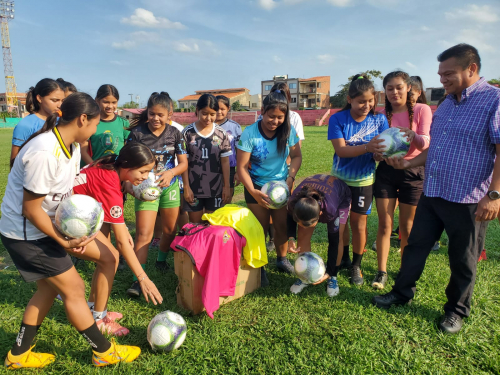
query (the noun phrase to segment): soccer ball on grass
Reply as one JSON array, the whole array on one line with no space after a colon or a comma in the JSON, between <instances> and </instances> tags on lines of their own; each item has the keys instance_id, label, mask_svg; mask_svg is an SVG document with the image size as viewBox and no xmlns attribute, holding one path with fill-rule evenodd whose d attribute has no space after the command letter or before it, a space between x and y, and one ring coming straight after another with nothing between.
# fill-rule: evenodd
<instances>
[{"instance_id":1,"label":"soccer ball on grass","mask_svg":"<svg viewBox=\"0 0 500 375\"><path fill-rule=\"evenodd\" d=\"M302 281L307 284L312 284L318 282L324 275L326 271L325 265L321 257L313 252L307 252L300 255L295 262L294 266L297 277Z\"/></svg>"},{"instance_id":2,"label":"soccer ball on grass","mask_svg":"<svg viewBox=\"0 0 500 375\"><path fill-rule=\"evenodd\" d=\"M178 314L171 311L164 311L154 317L148 325L147 334L147 338L153 350L169 352L180 347L186 338L187 330L187 326L185 320Z\"/></svg>"}]
</instances>

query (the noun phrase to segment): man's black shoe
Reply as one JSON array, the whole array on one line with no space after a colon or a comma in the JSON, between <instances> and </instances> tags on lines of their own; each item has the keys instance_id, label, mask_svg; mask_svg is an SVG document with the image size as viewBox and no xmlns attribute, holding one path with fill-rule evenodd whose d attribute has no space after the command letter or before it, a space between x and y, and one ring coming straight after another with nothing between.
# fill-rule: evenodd
<instances>
[{"instance_id":1,"label":"man's black shoe","mask_svg":"<svg viewBox=\"0 0 500 375\"><path fill-rule=\"evenodd\" d=\"M379 308L388 309L392 306L395 306L407 304L411 304L411 300L405 300L400 298L393 293L392 292L382 295L374 296L372 299L372 304Z\"/></svg>"},{"instance_id":2,"label":"man's black shoe","mask_svg":"<svg viewBox=\"0 0 500 375\"><path fill-rule=\"evenodd\" d=\"M461 329L463 325L463 321L461 317L452 315L445 315L440 324L439 325L439 329L444 332L450 334L454 334L458 333Z\"/></svg>"}]
</instances>

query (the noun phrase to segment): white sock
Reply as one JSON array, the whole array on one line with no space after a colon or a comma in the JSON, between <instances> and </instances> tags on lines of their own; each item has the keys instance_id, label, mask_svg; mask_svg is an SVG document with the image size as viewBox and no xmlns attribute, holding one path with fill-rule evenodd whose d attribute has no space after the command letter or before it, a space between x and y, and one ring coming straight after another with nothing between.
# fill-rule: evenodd
<instances>
[{"instance_id":1,"label":"white sock","mask_svg":"<svg viewBox=\"0 0 500 375\"><path fill-rule=\"evenodd\" d=\"M104 312L92 311L94 320L100 320L104 318L107 314L107 310L102 311Z\"/></svg>"},{"instance_id":2,"label":"white sock","mask_svg":"<svg viewBox=\"0 0 500 375\"><path fill-rule=\"evenodd\" d=\"M94 308L95 302L92 302L88 301L87 303L90 310L92 311Z\"/></svg>"}]
</instances>

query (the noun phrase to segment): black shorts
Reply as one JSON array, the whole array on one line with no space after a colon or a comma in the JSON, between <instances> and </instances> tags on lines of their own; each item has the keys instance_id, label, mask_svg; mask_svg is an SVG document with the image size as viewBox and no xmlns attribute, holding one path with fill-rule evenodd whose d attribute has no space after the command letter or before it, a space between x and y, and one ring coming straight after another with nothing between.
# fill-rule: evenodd
<instances>
[{"instance_id":1,"label":"black shorts","mask_svg":"<svg viewBox=\"0 0 500 375\"><path fill-rule=\"evenodd\" d=\"M249 192L245 186L244 190L244 194L245 202L248 204L258 204L258 203L255 199ZM262 186L256 185L254 182L253 185L255 189L260 191L262 188Z\"/></svg>"},{"instance_id":2,"label":"black shorts","mask_svg":"<svg viewBox=\"0 0 500 375\"><path fill-rule=\"evenodd\" d=\"M235 186L235 181L236 167L230 167L230 188L234 188Z\"/></svg>"},{"instance_id":3,"label":"black shorts","mask_svg":"<svg viewBox=\"0 0 500 375\"><path fill-rule=\"evenodd\" d=\"M73 265L70 257L63 247L60 246L55 240L50 237L46 237L36 240L17 240L8 238L0 234L1 240L17 269L26 282L31 282L59 275L69 270Z\"/></svg>"},{"instance_id":4,"label":"black shorts","mask_svg":"<svg viewBox=\"0 0 500 375\"><path fill-rule=\"evenodd\" d=\"M376 180L374 186L374 194L375 198L397 198L400 203L416 206L423 191L424 177L424 166L403 170L397 170L390 166L384 161L380 162L376 172Z\"/></svg>"},{"instance_id":5,"label":"black shorts","mask_svg":"<svg viewBox=\"0 0 500 375\"><path fill-rule=\"evenodd\" d=\"M186 201L184 199L183 208L185 212L197 212L205 210L206 211L215 211L220 208L224 206L222 196L212 198L195 198L196 204L191 205Z\"/></svg>"},{"instance_id":6,"label":"black shorts","mask_svg":"<svg viewBox=\"0 0 500 375\"><path fill-rule=\"evenodd\" d=\"M363 215L370 215L372 206L373 198L373 185L368 186L358 187L349 186L351 193L352 198L351 205L351 211Z\"/></svg>"}]
</instances>

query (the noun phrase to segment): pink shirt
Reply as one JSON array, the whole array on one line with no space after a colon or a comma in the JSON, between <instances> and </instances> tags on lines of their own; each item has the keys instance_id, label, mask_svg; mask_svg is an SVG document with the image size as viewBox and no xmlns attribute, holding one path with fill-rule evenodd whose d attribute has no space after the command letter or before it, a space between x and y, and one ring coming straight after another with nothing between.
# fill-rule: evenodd
<instances>
[{"instance_id":1,"label":"pink shirt","mask_svg":"<svg viewBox=\"0 0 500 375\"><path fill-rule=\"evenodd\" d=\"M413 125L412 130L417 134L411 144L409 151L403 159L412 159L429 147L430 139L430 128L432 121L432 112L430 107L425 104L417 103L414 107ZM390 127L398 127L409 128L409 116L407 111L399 113L393 113ZM385 116L385 109L381 111Z\"/></svg>"}]
</instances>

